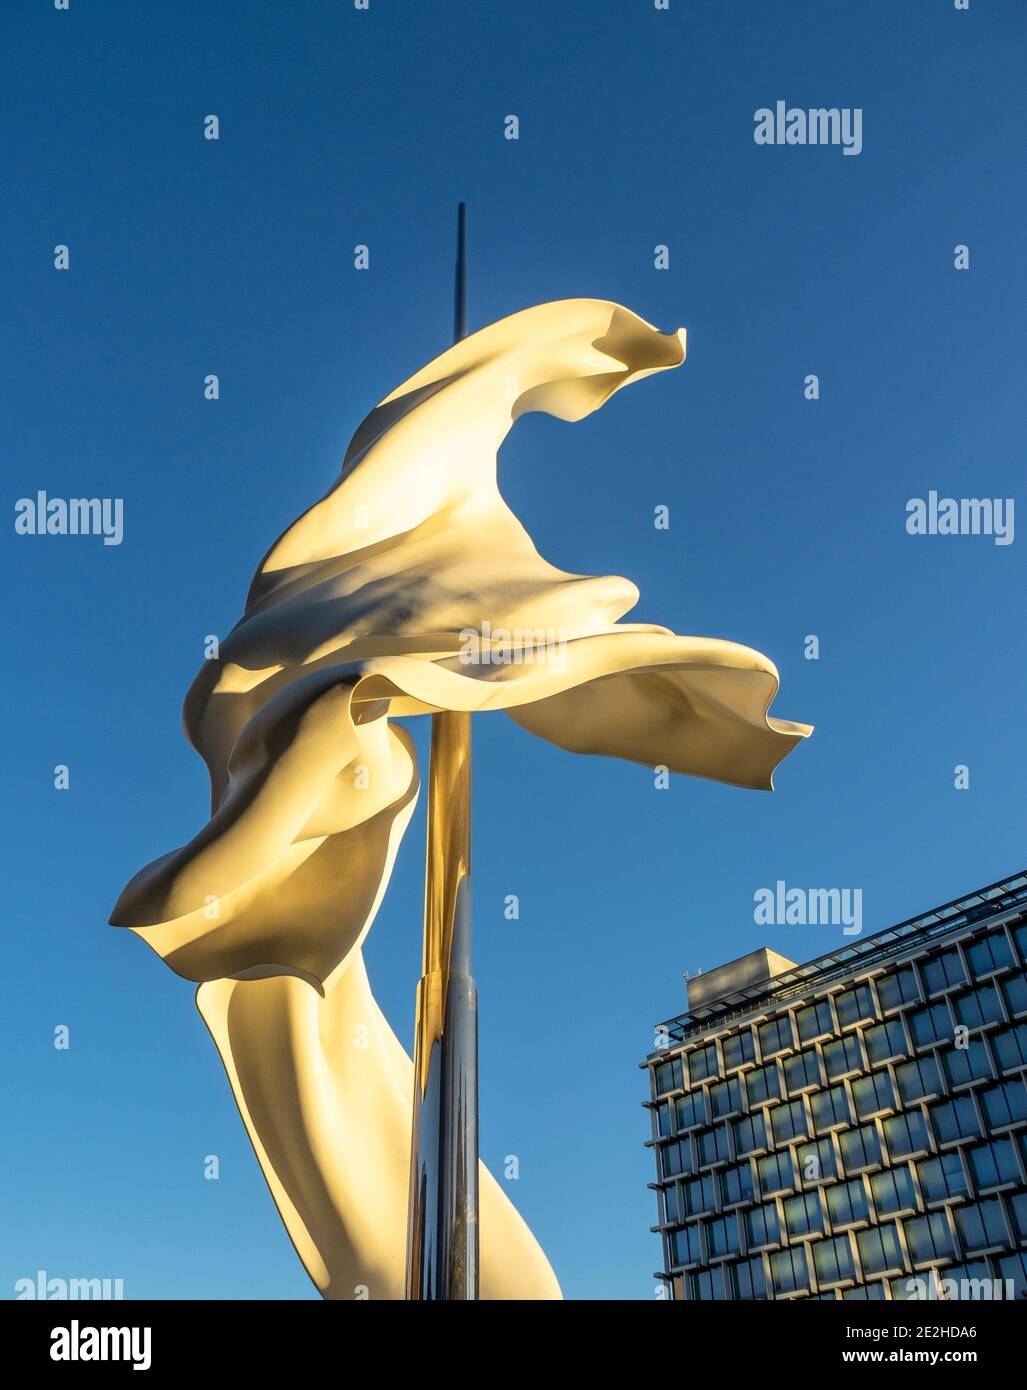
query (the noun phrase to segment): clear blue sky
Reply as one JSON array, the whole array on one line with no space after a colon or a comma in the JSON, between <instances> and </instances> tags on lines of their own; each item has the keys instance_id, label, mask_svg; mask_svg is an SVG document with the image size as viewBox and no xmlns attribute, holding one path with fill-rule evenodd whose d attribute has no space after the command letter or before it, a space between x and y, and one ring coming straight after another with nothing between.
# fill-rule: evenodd
<instances>
[{"instance_id":1,"label":"clear blue sky","mask_svg":"<svg viewBox=\"0 0 1027 1390\"><path fill-rule=\"evenodd\" d=\"M541 1239L570 1297L650 1298L659 1261L640 1062L656 1022L683 1008L682 974L767 944L801 961L841 944L839 928L754 926L753 893L764 885L862 887L866 932L1021 868L1024 861L1024 547L980 537L908 537L906 499L938 493L1023 499L1023 8L1013 0L973 0L968 14L944 0L739 4L695 0L496 4L375 0L364 14L345 0L72 0L68 13L22 0L0 18L6 119L0 228L4 289L4 577L7 638L3 1042L7 1172L0 1187L0 1296L25 1275L123 1277L127 1297L315 1297L268 1196L188 986L106 916L129 874L193 834L208 811L205 769L180 734L180 705L209 633L225 633L239 616L251 574L270 541L332 481L351 432L373 404L448 343L455 201L470 202L472 327L545 299L587 295L618 300L664 329L689 328L687 365L631 388L578 426L534 416L520 422L501 456L501 485L546 557L569 571L630 576L643 591L635 619L758 646L783 676L776 713L818 726L782 767L772 796L678 778L658 793L646 768L564 755L494 714L476 720L475 903L481 1014L482 1156L521 1158L513 1196ZM423 800L367 950L374 988L408 1044L420 948ZM125 542L14 535L14 501L43 488L53 496L123 497ZM775 103L863 108L863 151L755 146L753 111ZM70 272L52 269L56 243L71 247ZM221 1156L221 1181L203 1181L207 1153ZM355 244L370 246L371 271L353 270ZM206 373L220 374L221 400L202 397ZM953 269L955 244L970 245L971 270ZM820 375L821 400L803 399L805 374ZM503 920L507 893L520 895L521 921ZM207 113L222 121L218 143L201 138ZM655 505L671 507L670 531L652 528ZM53 790L55 764L70 766L70 790ZM71 1027L70 1051L53 1049L56 1024ZM670 270L652 268L657 243L670 246ZM820 636L820 662L802 658L809 633ZM970 790L953 789L957 763L970 766ZM502 139L509 113L520 116L520 141Z\"/></svg>"}]
</instances>

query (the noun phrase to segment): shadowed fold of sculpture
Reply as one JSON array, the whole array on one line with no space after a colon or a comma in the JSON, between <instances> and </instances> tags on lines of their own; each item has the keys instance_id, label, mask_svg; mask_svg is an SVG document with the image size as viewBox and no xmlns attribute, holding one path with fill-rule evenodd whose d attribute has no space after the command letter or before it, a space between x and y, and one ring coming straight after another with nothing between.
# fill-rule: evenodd
<instances>
[{"instance_id":1,"label":"shadowed fold of sculpture","mask_svg":"<svg viewBox=\"0 0 1027 1390\"><path fill-rule=\"evenodd\" d=\"M185 701L185 728L211 773L212 817L192 841L140 871L124 890L110 921L138 932L179 975L201 982L197 1003L221 1053L239 1108L285 1225L311 1277L326 1297L402 1298L412 1082L412 1065L372 999L360 953L418 794L417 768L410 737L389 718L447 710L504 710L523 728L570 751L613 756L750 788L771 788L773 768L811 728L768 716L779 682L774 664L750 647L618 621L638 600L637 588L624 578L569 575L544 561L498 491L495 454L515 419L532 410L574 422L600 407L619 387L684 361L685 333L663 334L624 308L601 300L567 300L527 309L462 340L396 389L358 427L335 486L278 539L256 572L242 620L199 673ZM481 1193L482 1298L559 1298L557 1280L527 1227L483 1167Z\"/></svg>"}]
</instances>

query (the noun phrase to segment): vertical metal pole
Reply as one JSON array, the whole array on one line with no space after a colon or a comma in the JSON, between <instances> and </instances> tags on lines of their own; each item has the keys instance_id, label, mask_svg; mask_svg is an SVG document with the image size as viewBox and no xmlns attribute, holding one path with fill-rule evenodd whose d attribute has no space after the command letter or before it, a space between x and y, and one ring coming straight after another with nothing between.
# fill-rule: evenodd
<instances>
[{"instance_id":1,"label":"vertical metal pole","mask_svg":"<svg viewBox=\"0 0 1027 1390\"><path fill-rule=\"evenodd\" d=\"M447 711L433 714L428 781L428 815L423 970L417 993L406 1284L409 1300L477 1300L479 1291L477 1000L471 960L470 822L471 812L471 714ZM466 336L466 208L459 203L454 326L455 342Z\"/></svg>"}]
</instances>

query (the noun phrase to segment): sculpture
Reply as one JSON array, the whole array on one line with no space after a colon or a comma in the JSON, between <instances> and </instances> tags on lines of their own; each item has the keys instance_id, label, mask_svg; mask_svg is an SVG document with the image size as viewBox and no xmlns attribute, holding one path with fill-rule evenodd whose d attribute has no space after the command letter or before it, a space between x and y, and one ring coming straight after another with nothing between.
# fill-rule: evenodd
<instances>
[{"instance_id":1,"label":"sculpture","mask_svg":"<svg viewBox=\"0 0 1027 1390\"><path fill-rule=\"evenodd\" d=\"M334 487L276 540L257 570L242 619L194 681L183 711L188 737L209 766L212 818L189 843L140 871L123 891L110 920L135 931L180 975L200 983L196 1001L221 1055L254 1148L290 1236L313 1281L326 1297L401 1298L403 1281L412 1066L371 995L359 947L375 916L419 789L411 738L389 718L440 711L504 711L523 728L570 751L618 757L746 787L771 789L773 768L811 728L768 716L779 678L771 661L748 647L619 621L639 595L625 578L567 575L544 561L497 489L496 452L515 419L530 410L579 421L628 383L683 362L685 330L665 335L620 305L576 298L525 309L458 342L386 397L357 429ZM559 1286L540 1248L496 1182L481 1168L481 1288L483 1298L559 1298ZM530 653L523 634L558 634L560 660L553 660L551 637ZM356 1028L366 1028L367 1047L354 1045Z\"/></svg>"}]
</instances>

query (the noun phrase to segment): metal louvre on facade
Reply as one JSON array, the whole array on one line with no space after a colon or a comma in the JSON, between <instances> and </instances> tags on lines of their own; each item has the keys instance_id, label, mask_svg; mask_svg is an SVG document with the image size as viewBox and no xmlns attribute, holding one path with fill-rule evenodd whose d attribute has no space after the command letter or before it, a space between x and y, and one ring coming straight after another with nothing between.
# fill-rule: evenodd
<instances>
[{"instance_id":1,"label":"metal louvre on facade","mask_svg":"<svg viewBox=\"0 0 1027 1390\"><path fill-rule=\"evenodd\" d=\"M662 1278L674 1299L892 1299L1022 1296L1027 1286L1027 875L1022 874L743 991L712 1002L661 1027L669 1044L648 1057L659 1232L663 1247Z\"/></svg>"}]
</instances>

